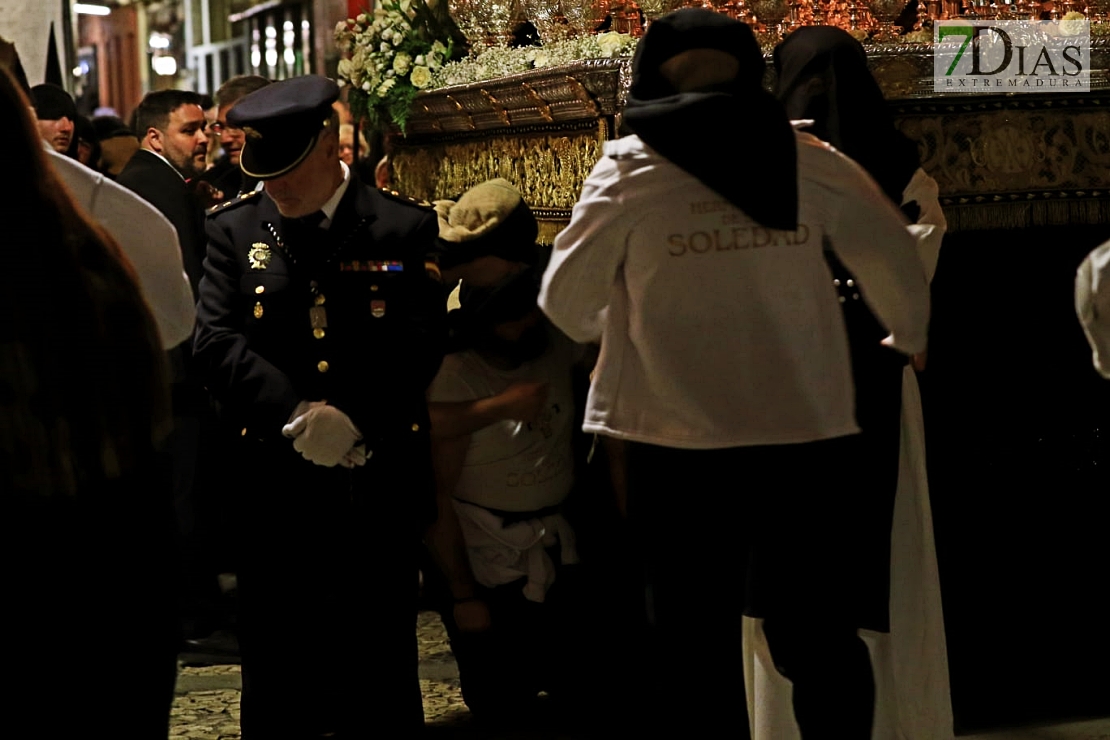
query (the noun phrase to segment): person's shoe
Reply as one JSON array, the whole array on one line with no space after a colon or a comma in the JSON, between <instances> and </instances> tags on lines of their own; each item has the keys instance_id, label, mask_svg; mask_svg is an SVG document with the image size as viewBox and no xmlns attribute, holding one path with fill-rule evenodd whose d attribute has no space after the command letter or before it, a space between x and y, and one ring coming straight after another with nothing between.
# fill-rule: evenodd
<instances>
[{"instance_id":1,"label":"person's shoe","mask_svg":"<svg viewBox=\"0 0 1110 740\"><path fill-rule=\"evenodd\" d=\"M223 630L219 630L206 637L202 638L185 640L178 658L183 665L197 666L206 665L234 664L239 662L239 644L237 638L233 633Z\"/></svg>"}]
</instances>

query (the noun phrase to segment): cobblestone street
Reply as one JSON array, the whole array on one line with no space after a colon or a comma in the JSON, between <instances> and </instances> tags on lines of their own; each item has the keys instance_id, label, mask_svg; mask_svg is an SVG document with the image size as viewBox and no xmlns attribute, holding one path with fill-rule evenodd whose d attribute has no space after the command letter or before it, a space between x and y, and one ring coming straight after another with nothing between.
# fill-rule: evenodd
<instances>
[{"instance_id":1,"label":"cobblestone street","mask_svg":"<svg viewBox=\"0 0 1110 740\"><path fill-rule=\"evenodd\" d=\"M418 618L421 686L429 737L447 740L577 740L574 736L541 727L528 732L492 733L475 727L461 696L456 668L443 627L437 614L423 611ZM204 740L240 740L239 724L240 672L238 664L198 667L182 667L179 673L175 703L172 711L170 737L175 739ZM1006 729L975 735L961 736L961 740L1110 740L1110 719L1097 719L1049 726Z\"/></svg>"},{"instance_id":2,"label":"cobblestone street","mask_svg":"<svg viewBox=\"0 0 1110 740\"><path fill-rule=\"evenodd\" d=\"M239 740L239 704L241 680L239 665L217 665L198 667L181 667L178 678L176 697L171 716L170 738L196 740ZM466 740L491 737L490 733L474 728L460 692L457 671L443 627L437 615L431 612L422 612L418 618L421 684L427 726L433 737ZM505 740L573 740L568 736L541 730L532 732L497 735Z\"/></svg>"}]
</instances>

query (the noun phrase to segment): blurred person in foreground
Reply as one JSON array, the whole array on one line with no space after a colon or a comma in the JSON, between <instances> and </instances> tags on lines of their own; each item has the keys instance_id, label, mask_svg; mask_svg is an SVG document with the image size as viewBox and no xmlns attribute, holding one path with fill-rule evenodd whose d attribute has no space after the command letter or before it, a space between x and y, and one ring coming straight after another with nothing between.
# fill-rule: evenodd
<instances>
[{"instance_id":1,"label":"blurred person in foreground","mask_svg":"<svg viewBox=\"0 0 1110 740\"><path fill-rule=\"evenodd\" d=\"M924 350L929 309L927 284L903 218L864 171L815 137L794 131L782 105L762 88L764 58L749 26L712 11L685 8L656 20L637 46L624 122L634 134L606 144L565 229L557 236L539 302L554 324L576 342L602 342L583 428L626 441L629 526L646 579L644 592L648 634L642 674L652 725L674 735L711 736L718 726L712 707L737 705L741 640L721 642L705 625L738 623L741 612L762 618L775 667L794 684L793 707L804 738L870 739L875 688L866 647L857 635L861 562L852 534L861 514L846 484L828 471L858 446L850 362L844 324L821 248L825 240L870 288L862 295L890 331L886 342L906 353ZM749 735L747 718L734 723L740 737Z\"/></svg>"},{"instance_id":2,"label":"blurred person in foreground","mask_svg":"<svg viewBox=\"0 0 1110 740\"><path fill-rule=\"evenodd\" d=\"M43 148L55 173L68 189L75 202L116 241L136 273L143 296L155 319L163 348L170 349L191 337L195 322L195 303L183 267L177 236L173 226L154 208L132 192L112 182L109 177L79 163L43 142ZM8 69L25 95L30 99L30 91L17 51L10 45L5 47L0 42L0 66Z\"/></svg>"},{"instance_id":3,"label":"blurred person in foreground","mask_svg":"<svg viewBox=\"0 0 1110 740\"><path fill-rule=\"evenodd\" d=\"M0 156L6 172L19 172L24 186L7 194L1 205L8 228L0 251L4 338L0 345L0 473L6 546L4 584L12 600L4 621L10 640L7 663L20 677L6 692L5 729L14 737L76 737L88 731L89 720L117 701L120 687L128 686L128 731L136 737L166 737L176 669L176 630L172 601L172 520L168 482L161 477L158 461L170 424L164 362L156 325L139 292L135 274L115 242L85 216L48 165L28 102L5 69L0 71L0 120L8 145ZM90 679L93 646L111 646L112 657L98 662Z\"/></svg>"}]
</instances>

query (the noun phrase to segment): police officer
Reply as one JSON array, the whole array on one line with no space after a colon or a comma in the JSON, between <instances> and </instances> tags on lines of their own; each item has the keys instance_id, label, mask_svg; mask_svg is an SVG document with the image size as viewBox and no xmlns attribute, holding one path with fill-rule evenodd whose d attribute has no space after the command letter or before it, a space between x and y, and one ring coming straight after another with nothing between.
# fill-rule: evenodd
<instances>
[{"instance_id":1,"label":"police officer","mask_svg":"<svg viewBox=\"0 0 1110 740\"><path fill-rule=\"evenodd\" d=\"M207 222L209 246L200 293L195 350L208 386L239 433L238 461L245 474L240 500L244 543L239 572L240 633L243 667L242 729L244 738L365 737L372 727L388 727L392 737L417 732L422 723L415 636L418 542L434 504L424 392L440 365L446 335L444 294L426 257L434 248L438 221L429 205L361 184L338 156L338 120L331 107L339 92L334 81L311 75L275 83L241 98L227 118L247 134L240 163L246 177L262 180L264 188L211 210Z\"/></svg>"}]
</instances>

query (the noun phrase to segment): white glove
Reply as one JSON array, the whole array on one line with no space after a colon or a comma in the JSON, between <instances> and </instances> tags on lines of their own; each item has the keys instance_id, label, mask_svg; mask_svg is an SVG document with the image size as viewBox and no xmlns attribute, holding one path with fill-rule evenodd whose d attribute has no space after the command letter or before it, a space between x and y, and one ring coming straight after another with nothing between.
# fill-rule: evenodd
<instances>
[{"instance_id":1,"label":"white glove","mask_svg":"<svg viewBox=\"0 0 1110 740\"><path fill-rule=\"evenodd\" d=\"M357 444L346 454L339 464L344 467L349 468L364 466L366 462L372 455L372 451L367 451L364 444Z\"/></svg>"},{"instance_id":2,"label":"white glove","mask_svg":"<svg viewBox=\"0 0 1110 740\"><path fill-rule=\"evenodd\" d=\"M296 407L283 428L283 434L289 438L293 438L297 436L303 431L303 427L297 432L292 434L288 431L292 426L292 424L297 418L302 416L309 410L316 407L326 405L326 400L318 401L309 401L305 400L300 402Z\"/></svg>"},{"instance_id":3,"label":"white glove","mask_svg":"<svg viewBox=\"0 0 1110 740\"><path fill-rule=\"evenodd\" d=\"M332 467L341 463L362 435L347 415L335 407L324 404L314 405L310 404L310 408L283 428L283 435L294 439L293 448L307 460L321 466Z\"/></svg>"}]
</instances>

